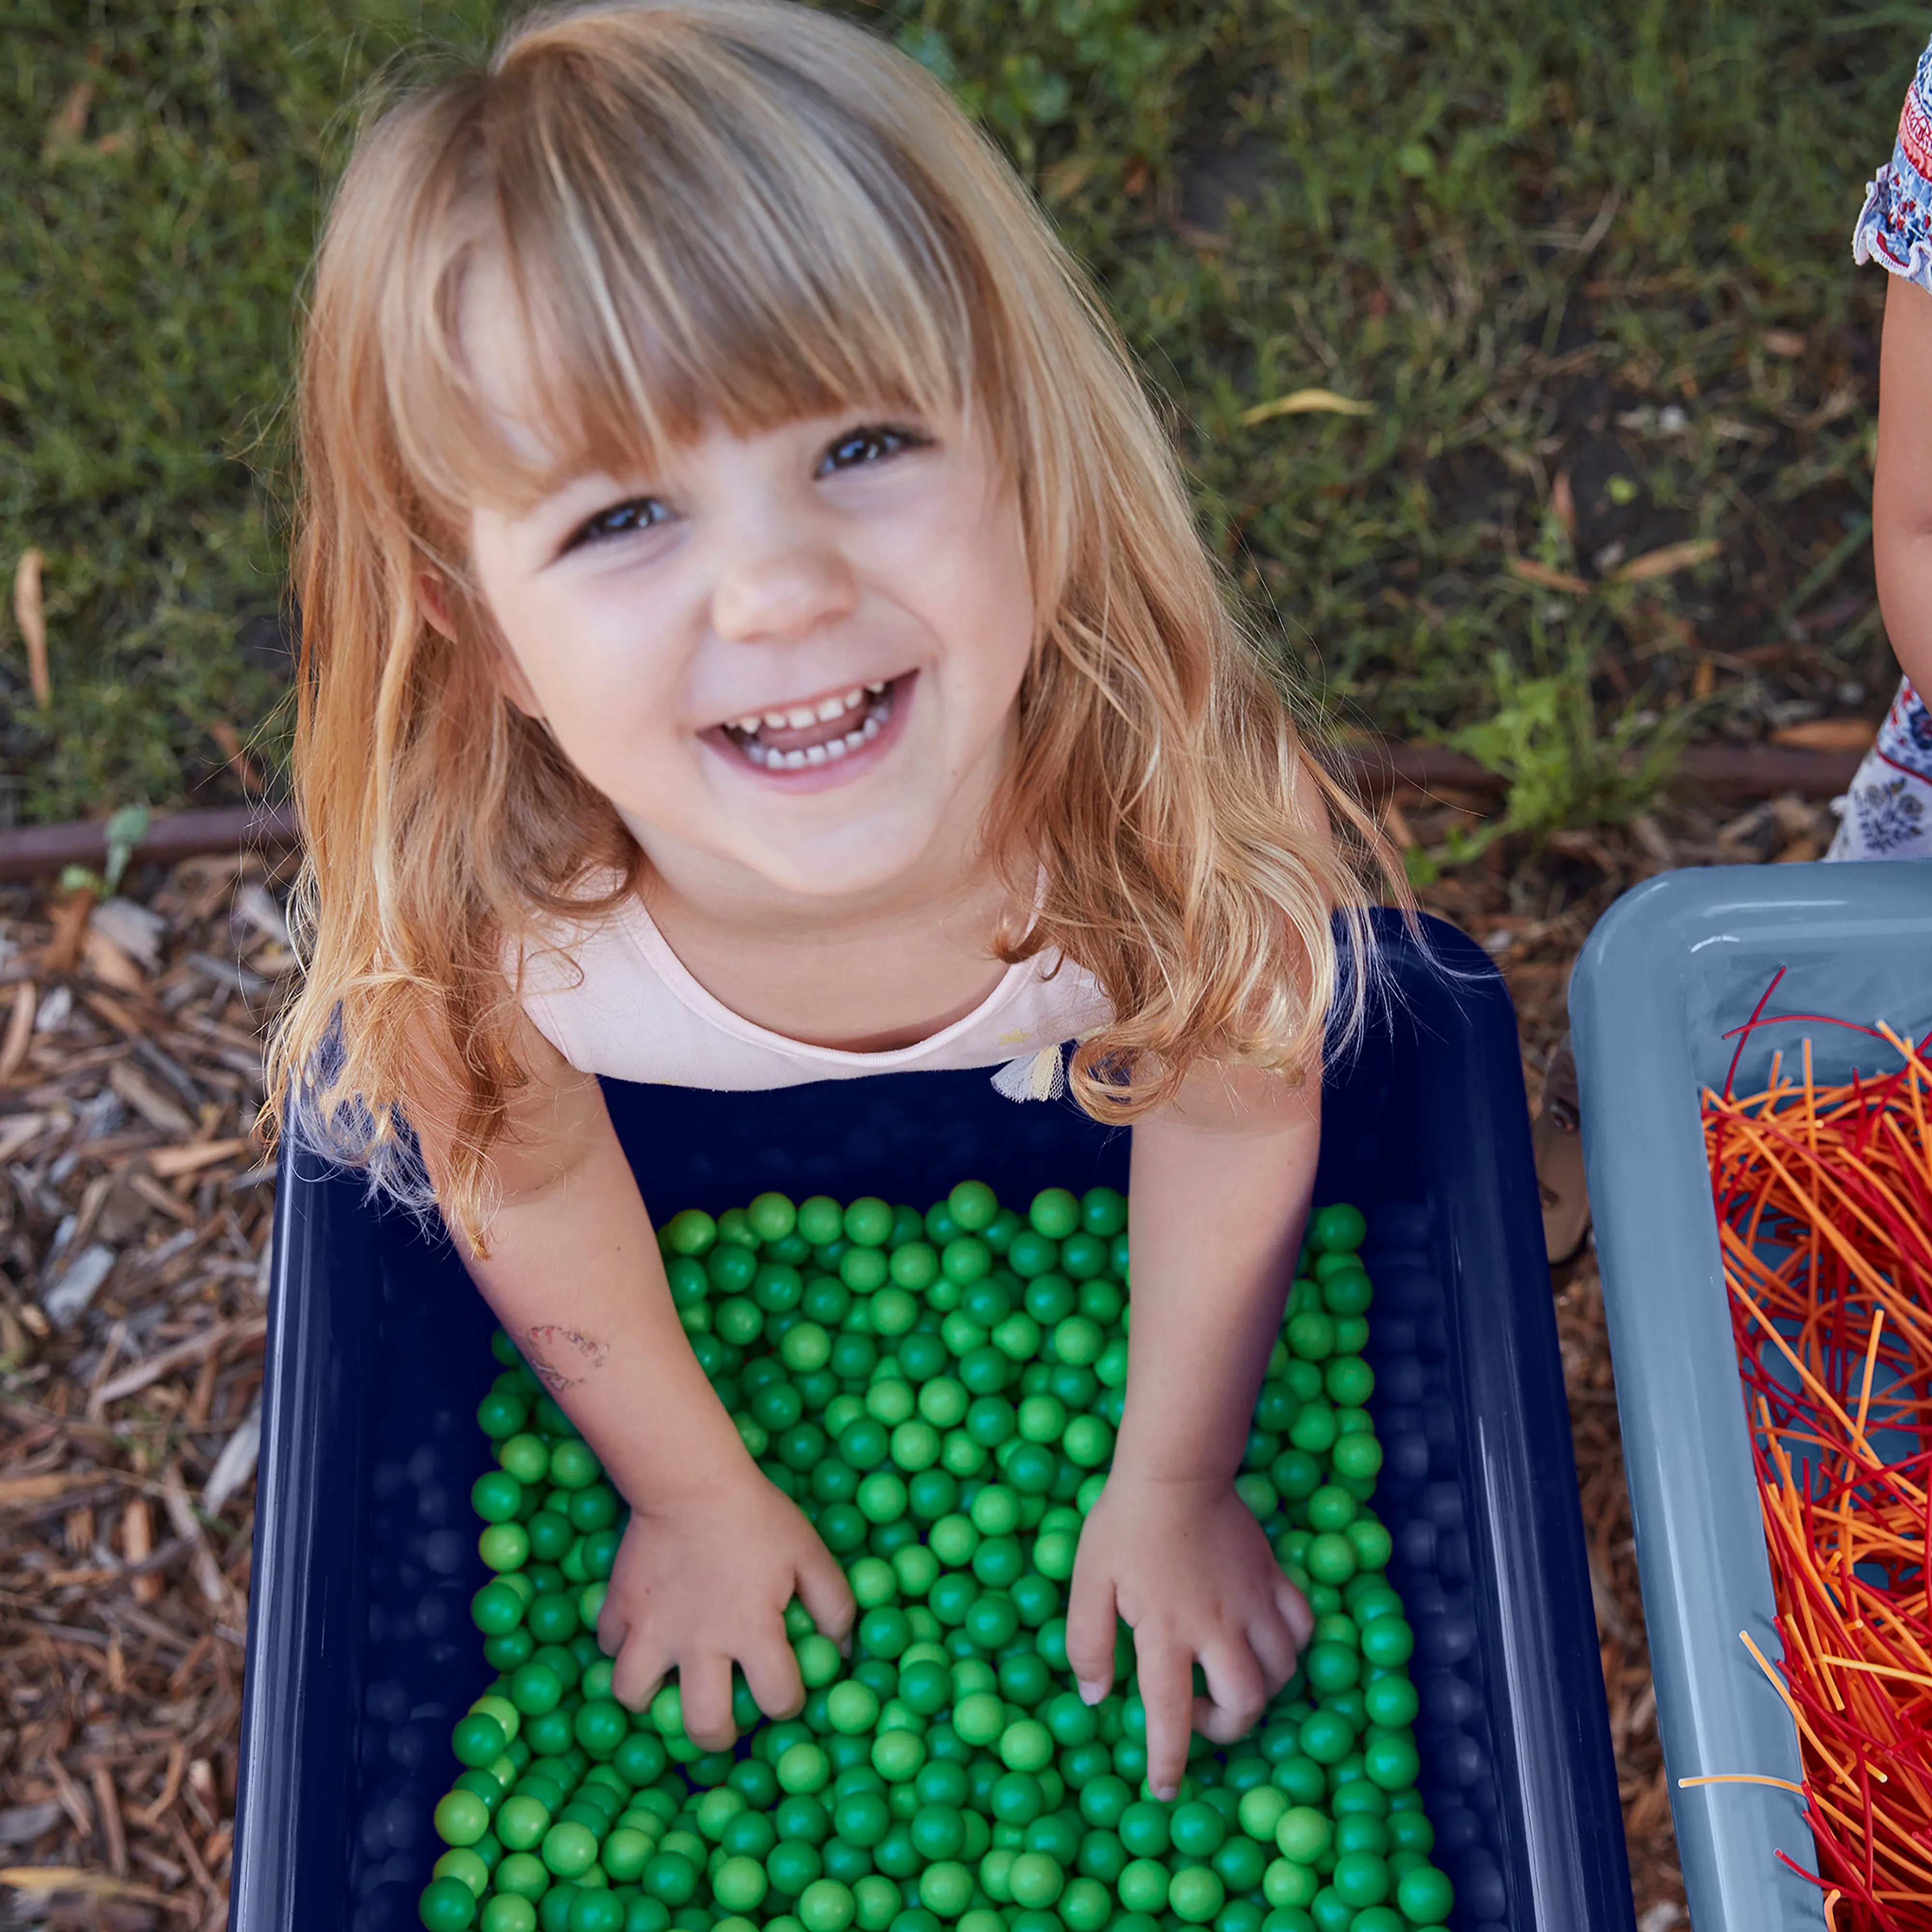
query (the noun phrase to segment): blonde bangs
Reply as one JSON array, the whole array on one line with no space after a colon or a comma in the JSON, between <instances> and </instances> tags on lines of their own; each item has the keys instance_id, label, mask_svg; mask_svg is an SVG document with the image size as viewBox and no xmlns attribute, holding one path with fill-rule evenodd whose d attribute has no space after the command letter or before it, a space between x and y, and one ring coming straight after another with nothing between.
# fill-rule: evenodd
<instances>
[{"instance_id":1,"label":"blonde bangs","mask_svg":"<svg viewBox=\"0 0 1932 1932\"><path fill-rule=\"evenodd\" d=\"M742 434L806 416L881 405L940 419L1006 392L991 265L947 212L930 153L933 84L904 62L854 110L849 60L840 73L809 16L774 50L771 10L722 4L696 14L646 5L542 15L518 32L448 130L385 300L383 359L399 455L425 497L453 525L478 501L531 501L576 474L650 472L660 453L716 422ZM506 431L480 396L459 338L465 279L484 262L502 268L518 315L530 412L543 428L541 452Z\"/></svg>"}]
</instances>

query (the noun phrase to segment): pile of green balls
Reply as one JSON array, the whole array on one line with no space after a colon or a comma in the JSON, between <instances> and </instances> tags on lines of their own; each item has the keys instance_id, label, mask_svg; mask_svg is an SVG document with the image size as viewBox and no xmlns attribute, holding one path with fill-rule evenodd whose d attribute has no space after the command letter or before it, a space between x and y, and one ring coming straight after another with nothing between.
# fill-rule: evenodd
<instances>
[{"instance_id":1,"label":"pile of green balls","mask_svg":"<svg viewBox=\"0 0 1932 1932\"><path fill-rule=\"evenodd\" d=\"M1024 1218L970 1180L929 1210L763 1194L742 1210L679 1214L660 1234L672 1291L695 1353L762 1469L800 1505L846 1570L860 1610L849 1662L794 1602L788 1618L808 1700L796 1719L767 1722L737 1682L738 1752L705 1753L686 1736L674 1684L634 1714L612 1699L610 1666L592 1636L626 1514L592 1452L500 1334L500 1374L478 1411L500 1465L474 1485L482 1558L495 1574L472 1604L494 1680L452 1732L462 1772L434 1814L445 1851L419 1904L438 1932L1405 1932L1441 1925L1454 1901L1418 1792L1411 1629L1384 1573L1391 1540L1370 1506L1382 1456L1366 1410L1370 1280L1357 1258L1364 1217L1346 1204L1316 1214L1260 1395L1237 1486L1316 1615L1314 1640L1255 1733L1228 1750L1196 1737L1179 1798L1158 1802L1145 1785L1144 1720L1124 1627L1115 1690L1092 1708L1076 1695L1064 1653L1066 1598L1082 1520L1104 1485L1128 1374L1126 1202L1112 1189L1040 1192Z\"/></svg>"}]
</instances>

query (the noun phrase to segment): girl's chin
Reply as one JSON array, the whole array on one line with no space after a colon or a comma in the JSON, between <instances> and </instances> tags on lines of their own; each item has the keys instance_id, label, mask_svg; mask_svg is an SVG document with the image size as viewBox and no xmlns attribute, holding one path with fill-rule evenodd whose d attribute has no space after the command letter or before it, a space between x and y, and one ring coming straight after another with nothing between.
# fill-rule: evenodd
<instances>
[{"instance_id":1,"label":"girl's chin","mask_svg":"<svg viewBox=\"0 0 1932 1932\"><path fill-rule=\"evenodd\" d=\"M820 902L853 901L890 896L904 886L930 842L928 837L908 837L908 822L903 814L892 814L867 827L853 827L848 836L787 844L776 850L767 841L748 842L739 848L738 860L776 891L788 897Z\"/></svg>"}]
</instances>

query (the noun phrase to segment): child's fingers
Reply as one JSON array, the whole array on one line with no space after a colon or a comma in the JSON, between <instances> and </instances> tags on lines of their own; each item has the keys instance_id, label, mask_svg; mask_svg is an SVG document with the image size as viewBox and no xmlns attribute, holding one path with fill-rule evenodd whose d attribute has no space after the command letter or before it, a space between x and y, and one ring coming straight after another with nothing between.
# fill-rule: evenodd
<instances>
[{"instance_id":1,"label":"child's fingers","mask_svg":"<svg viewBox=\"0 0 1932 1932\"><path fill-rule=\"evenodd\" d=\"M1270 1696L1283 1686L1294 1674L1300 1647L1288 1624L1276 1604L1268 1604L1260 1608L1248 1630L1248 1640L1263 1675L1265 1695Z\"/></svg>"},{"instance_id":2,"label":"child's fingers","mask_svg":"<svg viewBox=\"0 0 1932 1932\"><path fill-rule=\"evenodd\" d=\"M598 1618L595 1634L601 1650L607 1656L614 1659L620 1654L629 1636L632 1623L622 1599L614 1593L608 1594Z\"/></svg>"},{"instance_id":3,"label":"child's fingers","mask_svg":"<svg viewBox=\"0 0 1932 1932\"><path fill-rule=\"evenodd\" d=\"M1280 1577L1276 1589L1276 1598L1294 1642L1297 1654L1307 1648L1313 1634L1316 1617L1304 1595L1286 1576Z\"/></svg>"},{"instance_id":4,"label":"child's fingers","mask_svg":"<svg viewBox=\"0 0 1932 1932\"><path fill-rule=\"evenodd\" d=\"M808 1548L801 1555L796 1569L796 1592L820 1633L844 1647L856 1616L856 1604L843 1570L815 1534L811 1534Z\"/></svg>"},{"instance_id":5,"label":"child's fingers","mask_svg":"<svg viewBox=\"0 0 1932 1932\"><path fill-rule=\"evenodd\" d=\"M1069 1664L1074 1672L1082 1699L1089 1705L1097 1703L1110 1688L1114 1675L1117 1602L1113 1581L1105 1572L1076 1568L1067 1612L1065 1648Z\"/></svg>"},{"instance_id":6,"label":"child's fingers","mask_svg":"<svg viewBox=\"0 0 1932 1932\"><path fill-rule=\"evenodd\" d=\"M615 1700L634 1712L647 1706L661 1686L671 1662L661 1647L633 1625L625 1636L613 1666L611 1694Z\"/></svg>"},{"instance_id":7,"label":"child's fingers","mask_svg":"<svg viewBox=\"0 0 1932 1932\"><path fill-rule=\"evenodd\" d=\"M1250 1730L1266 1705L1268 1690L1262 1666L1248 1642L1237 1637L1220 1639L1201 1654L1209 1695L1192 1700L1191 1714L1195 1727L1215 1742L1231 1744Z\"/></svg>"},{"instance_id":8,"label":"child's fingers","mask_svg":"<svg viewBox=\"0 0 1932 1932\"><path fill-rule=\"evenodd\" d=\"M717 1751L729 1748L737 1735L731 1709L731 1659L716 1652L706 1652L680 1659L680 1682L682 1719L686 1737L706 1750Z\"/></svg>"},{"instance_id":9,"label":"child's fingers","mask_svg":"<svg viewBox=\"0 0 1932 1932\"><path fill-rule=\"evenodd\" d=\"M806 1695L794 1651L782 1635L782 1628L764 1642L747 1649L740 1660L745 1673L747 1685L760 1709L771 1719L782 1720L795 1717L803 1707Z\"/></svg>"},{"instance_id":10,"label":"child's fingers","mask_svg":"<svg viewBox=\"0 0 1932 1932\"><path fill-rule=\"evenodd\" d=\"M1176 1794L1186 1764L1192 1724L1192 1657L1188 1650L1168 1636L1149 1640L1144 1631L1137 1631L1137 1678L1145 1711L1148 1783L1157 1798L1170 1801Z\"/></svg>"}]
</instances>

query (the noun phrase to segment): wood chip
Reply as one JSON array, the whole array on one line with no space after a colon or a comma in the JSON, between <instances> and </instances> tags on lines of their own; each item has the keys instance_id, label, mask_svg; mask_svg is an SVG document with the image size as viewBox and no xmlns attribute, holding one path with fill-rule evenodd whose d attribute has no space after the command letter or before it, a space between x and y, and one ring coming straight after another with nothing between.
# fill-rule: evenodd
<instances>
[{"instance_id":1,"label":"wood chip","mask_svg":"<svg viewBox=\"0 0 1932 1932\"><path fill-rule=\"evenodd\" d=\"M32 547L23 552L16 564L14 585L14 610L27 651L30 687L38 706L44 711L51 704L51 689L42 585L43 552ZM84 119L85 99L81 107Z\"/></svg>"},{"instance_id":2,"label":"wood chip","mask_svg":"<svg viewBox=\"0 0 1932 1932\"><path fill-rule=\"evenodd\" d=\"M272 991L272 983L234 963L197 950L188 954L189 961L199 972L217 986L249 998L257 998Z\"/></svg>"},{"instance_id":3,"label":"wood chip","mask_svg":"<svg viewBox=\"0 0 1932 1932\"><path fill-rule=\"evenodd\" d=\"M149 1205L191 1229L196 1226L196 1218L192 1208L159 1185L152 1174L136 1170L128 1174L128 1185L130 1190Z\"/></svg>"},{"instance_id":4,"label":"wood chip","mask_svg":"<svg viewBox=\"0 0 1932 1932\"><path fill-rule=\"evenodd\" d=\"M56 1802L44 1802L38 1804L0 1809L0 1846L32 1843L52 1826L63 1814L62 1807Z\"/></svg>"},{"instance_id":5,"label":"wood chip","mask_svg":"<svg viewBox=\"0 0 1932 1932\"><path fill-rule=\"evenodd\" d=\"M1628 583L1653 580L1707 562L1718 555L1722 547L1716 538L1698 538L1664 546L1643 554L1621 566L1612 574L1616 580Z\"/></svg>"},{"instance_id":6,"label":"wood chip","mask_svg":"<svg viewBox=\"0 0 1932 1932\"><path fill-rule=\"evenodd\" d=\"M104 1874L74 1867L34 1866L0 1868L0 1884L38 1897L72 1892L104 1899L124 1899L164 1905L173 1903L168 1896L149 1887Z\"/></svg>"},{"instance_id":7,"label":"wood chip","mask_svg":"<svg viewBox=\"0 0 1932 1932\"><path fill-rule=\"evenodd\" d=\"M215 1462L202 1492L202 1508L209 1516L218 1516L230 1498L253 1478L259 1456L261 1430L260 1393L252 1412L230 1436Z\"/></svg>"},{"instance_id":8,"label":"wood chip","mask_svg":"<svg viewBox=\"0 0 1932 1932\"><path fill-rule=\"evenodd\" d=\"M146 1497L137 1495L129 1498L123 1510L122 1524L122 1552L130 1568L140 1569L153 1556L152 1515ZM161 1595L162 1585L160 1578L146 1573L138 1575L133 1592L137 1602L150 1604Z\"/></svg>"},{"instance_id":9,"label":"wood chip","mask_svg":"<svg viewBox=\"0 0 1932 1932\"><path fill-rule=\"evenodd\" d=\"M55 1499L79 1489L95 1486L101 1480L100 1472L92 1470L81 1471L68 1470L0 1480L0 1510Z\"/></svg>"},{"instance_id":10,"label":"wood chip","mask_svg":"<svg viewBox=\"0 0 1932 1932\"><path fill-rule=\"evenodd\" d=\"M146 991L146 980L138 964L98 927L91 923L82 942L82 958L86 970L96 979L122 992L139 994Z\"/></svg>"},{"instance_id":11,"label":"wood chip","mask_svg":"<svg viewBox=\"0 0 1932 1932\"><path fill-rule=\"evenodd\" d=\"M192 1566L198 1586L210 1604L226 1606L230 1591L187 1492L177 1463L170 1461L162 1472L161 1486L164 1504L177 1534L189 1540L192 1546Z\"/></svg>"},{"instance_id":12,"label":"wood chip","mask_svg":"<svg viewBox=\"0 0 1932 1932\"><path fill-rule=\"evenodd\" d=\"M45 971L56 974L71 972L76 962L94 896L85 890L65 896L53 908L51 934L40 958ZM52 1029L58 1024L51 1017L58 1000L64 1010L71 1000L65 988L58 988L37 1022L37 1028Z\"/></svg>"},{"instance_id":13,"label":"wood chip","mask_svg":"<svg viewBox=\"0 0 1932 1932\"><path fill-rule=\"evenodd\" d=\"M92 1785L100 1824L103 1847L111 1871L117 1878L125 1879L128 1872L128 1855L123 1820L112 1774L105 1765L97 1763L92 1768Z\"/></svg>"},{"instance_id":14,"label":"wood chip","mask_svg":"<svg viewBox=\"0 0 1932 1932\"><path fill-rule=\"evenodd\" d=\"M0 1083L11 1079L23 1064L32 1040L38 1003L38 989L32 979L22 981L14 994L4 1040L0 1042Z\"/></svg>"},{"instance_id":15,"label":"wood chip","mask_svg":"<svg viewBox=\"0 0 1932 1932\"><path fill-rule=\"evenodd\" d=\"M186 1745L177 1738L169 1748L167 1762L161 1790L151 1804L131 1815L142 1825L152 1829L172 1806L178 1795L187 1760Z\"/></svg>"},{"instance_id":16,"label":"wood chip","mask_svg":"<svg viewBox=\"0 0 1932 1932\"><path fill-rule=\"evenodd\" d=\"M125 1060L115 1064L109 1070L109 1083L116 1092L154 1127L163 1132L184 1136L194 1132L196 1123L172 1096L161 1091L150 1079Z\"/></svg>"},{"instance_id":17,"label":"wood chip","mask_svg":"<svg viewBox=\"0 0 1932 1932\"><path fill-rule=\"evenodd\" d=\"M237 1136L226 1139L154 1150L146 1158L150 1171L159 1179L176 1178L250 1154L255 1144L247 1136Z\"/></svg>"},{"instance_id":18,"label":"wood chip","mask_svg":"<svg viewBox=\"0 0 1932 1932\"><path fill-rule=\"evenodd\" d=\"M1877 728L1875 721L1862 718L1836 718L1817 719L1790 726L1771 734L1772 743L1823 751L1862 751L1871 746Z\"/></svg>"},{"instance_id":19,"label":"wood chip","mask_svg":"<svg viewBox=\"0 0 1932 1932\"><path fill-rule=\"evenodd\" d=\"M104 1244L94 1244L82 1249L63 1270L58 1279L43 1294L40 1304L49 1319L58 1328L70 1325L86 1309L112 1270L117 1257L114 1249Z\"/></svg>"},{"instance_id":20,"label":"wood chip","mask_svg":"<svg viewBox=\"0 0 1932 1932\"><path fill-rule=\"evenodd\" d=\"M260 1340L267 1332L265 1316L234 1318L164 1349L97 1388L90 1400L88 1413L95 1415L108 1404L145 1388L160 1378L218 1352L232 1341Z\"/></svg>"},{"instance_id":21,"label":"wood chip","mask_svg":"<svg viewBox=\"0 0 1932 1932\"><path fill-rule=\"evenodd\" d=\"M57 1756L49 1756L44 1765L54 1784L58 1800L73 1823L77 1833L84 1839L92 1838L94 1829L94 1820L89 1802Z\"/></svg>"},{"instance_id":22,"label":"wood chip","mask_svg":"<svg viewBox=\"0 0 1932 1932\"><path fill-rule=\"evenodd\" d=\"M90 916L90 930L103 934L121 952L139 964L146 974L156 973L162 965L161 946L167 930L167 922L152 910L125 897L116 896L96 905Z\"/></svg>"},{"instance_id":23,"label":"wood chip","mask_svg":"<svg viewBox=\"0 0 1932 1932\"><path fill-rule=\"evenodd\" d=\"M1525 581L1570 595L1580 596L1587 594L1591 587L1587 581L1576 574L1528 559L1513 556L1507 561L1510 574Z\"/></svg>"}]
</instances>

